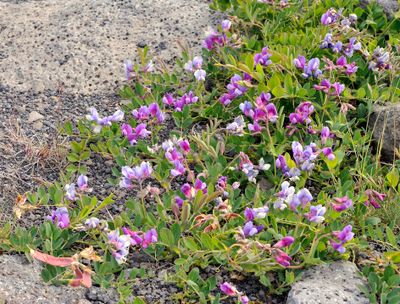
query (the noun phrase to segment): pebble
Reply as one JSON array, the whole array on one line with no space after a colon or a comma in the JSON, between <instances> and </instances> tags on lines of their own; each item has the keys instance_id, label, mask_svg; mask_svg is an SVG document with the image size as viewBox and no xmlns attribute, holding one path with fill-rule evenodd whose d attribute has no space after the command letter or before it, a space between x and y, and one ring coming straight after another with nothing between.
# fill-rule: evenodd
<instances>
[{"instance_id":1,"label":"pebble","mask_svg":"<svg viewBox=\"0 0 400 304\"><path fill-rule=\"evenodd\" d=\"M29 123L32 123L38 120L40 120L44 118L44 116L36 111L33 111L29 113L28 120Z\"/></svg>"}]
</instances>

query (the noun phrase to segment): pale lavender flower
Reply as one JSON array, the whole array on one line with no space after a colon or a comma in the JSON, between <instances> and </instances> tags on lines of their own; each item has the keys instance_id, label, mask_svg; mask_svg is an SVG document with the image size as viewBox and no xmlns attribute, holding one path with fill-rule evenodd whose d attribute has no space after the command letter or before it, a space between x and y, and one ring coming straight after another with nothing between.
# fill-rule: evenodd
<instances>
[{"instance_id":1,"label":"pale lavender flower","mask_svg":"<svg viewBox=\"0 0 400 304\"><path fill-rule=\"evenodd\" d=\"M112 249L111 251L113 256L118 264L121 264L125 262L126 258L126 257L129 253L129 247L131 243L131 239L130 236L126 235L120 235L118 231L116 229L115 231L111 231L108 235L108 239L110 244L112 245Z\"/></svg>"},{"instance_id":2,"label":"pale lavender flower","mask_svg":"<svg viewBox=\"0 0 400 304\"><path fill-rule=\"evenodd\" d=\"M306 58L303 56L299 55L293 62L296 67L296 68L300 69L304 69L306 65Z\"/></svg>"},{"instance_id":3,"label":"pale lavender flower","mask_svg":"<svg viewBox=\"0 0 400 304\"><path fill-rule=\"evenodd\" d=\"M88 229L95 229L99 226L100 222L100 220L99 219L95 217L90 217L92 218L87 219L84 224Z\"/></svg>"},{"instance_id":4,"label":"pale lavender flower","mask_svg":"<svg viewBox=\"0 0 400 304\"><path fill-rule=\"evenodd\" d=\"M170 170L171 175L174 177L184 174L186 170L185 166L184 166L180 160L176 160L173 162L174 168Z\"/></svg>"},{"instance_id":5,"label":"pale lavender flower","mask_svg":"<svg viewBox=\"0 0 400 304\"><path fill-rule=\"evenodd\" d=\"M317 58L313 58L309 60L308 64L306 64L303 70L302 76L305 78L313 77L316 78L323 73L322 72L319 68L320 62L321 61Z\"/></svg>"},{"instance_id":6,"label":"pale lavender flower","mask_svg":"<svg viewBox=\"0 0 400 304\"><path fill-rule=\"evenodd\" d=\"M266 216L269 210L270 209L266 206L262 207L256 208L246 208L244 212L245 217L247 222L249 221L253 221L255 219L264 219Z\"/></svg>"},{"instance_id":7,"label":"pale lavender flower","mask_svg":"<svg viewBox=\"0 0 400 304\"><path fill-rule=\"evenodd\" d=\"M224 19L221 23L222 30L225 32L228 32L230 30L231 26L231 24L232 24L230 20L225 19L225 21Z\"/></svg>"},{"instance_id":8,"label":"pale lavender flower","mask_svg":"<svg viewBox=\"0 0 400 304\"><path fill-rule=\"evenodd\" d=\"M122 227L123 234L130 237L130 244L133 246L139 246L142 244L143 240L143 239L137 232L133 231L130 229L126 227Z\"/></svg>"},{"instance_id":9,"label":"pale lavender flower","mask_svg":"<svg viewBox=\"0 0 400 304\"><path fill-rule=\"evenodd\" d=\"M67 199L71 201L75 201L76 199L76 195L75 184L67 184L65 185L65 189L66 193L65 194Z\"/></svg>"},{"instance_id":10,"label":"pale lavender flower","mask_svg":"<svg viewBox=\"0 0 400 304\"><path fill-rule=\"evenodd\" d=\"M344 53L347 57L351 57L355 51L361 50L361 44L360 42L356 43L356 38L354 37L350 38L350 39L348 44L343 51Z\"/></svg>"},{"instance_id":11,"label":"pale lavender flower","mask_svg":"<svg viewBox=\"0 0 400 304\"><path fill-rule=\"evenodd\" d=\"M126 188L131 188L132 186L131 180L135 180L141 182L146 179L150 177L153 171L153 170L149 162L142 162L140 165L133 168L131 168L127 166L122 167L122 175L123 177L121 183L120 181L120 186Z\"/></svg>"},{"instance_id":12,"label":"pale lavender flower","mask_svg":"<svg viewBox=\"0 0 400 304\"><path fill-rule=\"evenodd\" d=\"M77 183L78 187L80 190L84 190L88 189L88 177L84 175L80 175L77 180Z\"/></svg>"},{"instance_id":13,"label":"pale lavender flower","mask_svg":"<svg viewBox=\"0 0 400 304\"><path fill-rule=\"evenodd\" d=\"M131 74L133 71L133 65L131 61L129 60L125 60L124 65L125 77L127 81L128 79L128 82L131 78Z\"/></svg>"},{"instance_id":14,"label":"pale lavender flower","mask_svg":"<svg viewBox=\"0 0 400 304\"><path fill-rule=\"evenodd\" d=\"M206 71L202 69L199 69L194 72L194 75L197 81L205 81L206 73Z\"/></svg>"},{"instance_id":15,"label":"pale lavender flower","mask_svg":"<svg viewBox=\"0 0 400 304\"><path fill-rule=\"evenodd\" d=\"M61 207L52 211L52 212L51 216L47 216L47 219L51 221L52 221L52 223L61 229L65 229L69 227L70 225L70 221L68 211L69 210L65 207Z\"/></svg>"},{"instance_id":16,"label":"pale lavender flower","mask_svg":"<svg viewBox=\"0 0 400 304\"><path fill-rule=\"evenodd\" d=\"M322 207L322 205L318 205L316 206L311 206L309 212L305 214L305 217L311 222L318 223L316 224L322 223L325 219L323 215L326 213L326 207Z\"/></svg>"},{"instance_id":17,"label":"pale lavender flower","mask_svg":"<svg viewBox=\"0 0 400 304\"><path fill-rule=\"evenodd\" d=\"M242 116L238 116L240 117L236 117L232 123L228 124L226 128L230 133L241 136L244 134L244 130L245 124L244 120Z\"/></svg>"},{"instance_id":18,"label":"pale lavender flower","mask_svg":"<svg viewBox=\"0 0 400 304\"><path fill-rule=\"evenodd\" d=\"M252 118L254 114L254 111L253 111L251 102L247 101L244 101L246 102L240 104L239 107L241 111L242 111L245 116L250 117Z\"/></svg>"},{"instance_id":19,"label":"pale lavender flower","mask_svg":"<svg viewBox=\"0 0 400 304\"><path fill-rule=\"evenodd\" d=\"M340 15L340 11L338 12L333 8L331 8L321 16L321 23L324 25L329 25L336 22L339 19Z\"/></svg>"}]
</instances>

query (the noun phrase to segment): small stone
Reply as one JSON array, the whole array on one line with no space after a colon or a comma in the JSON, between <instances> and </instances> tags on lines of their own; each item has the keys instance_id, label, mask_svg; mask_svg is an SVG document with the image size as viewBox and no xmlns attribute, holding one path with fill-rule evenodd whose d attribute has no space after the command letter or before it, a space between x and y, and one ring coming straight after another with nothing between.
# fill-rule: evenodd
<instances>
[{"instance_id":1,"label":"small stone","mask_svg":"<svg viewBox=\"0 0 400 304\"><path fill-rule=\"evenodd\" d=\"M355 264L347 261L339 261L329 264L325 264L316 266L304 271L301 279L293 284L288 296L286 304L326 303L335 304L366 304L370 303L368 299L360 290L360 286L369 287L360 274Z\"/></svg>"},{"instance_id":2,"label":"small stone","mask_svg":"<svg viewBox=\"0 0 400 304\"><path fill-rule=\"evenodd\" d=\"M39 120L39 121L34 122L32 126L33 128L33 129L37 130L41 130L43 126L43 122Z\"/></svg>"},{"instance_id":3,"label":"small stone","mask_svg":"<svg viewBox=\"0 0 400 304\"><path fill-rule=\"evenodd\" d=\"M36 111L32 111L32 113L31 111L28 117L28 122L31 123L36 122L34 121L40 120L44 118L45 117Z\"/></svg>"}]
</instances>

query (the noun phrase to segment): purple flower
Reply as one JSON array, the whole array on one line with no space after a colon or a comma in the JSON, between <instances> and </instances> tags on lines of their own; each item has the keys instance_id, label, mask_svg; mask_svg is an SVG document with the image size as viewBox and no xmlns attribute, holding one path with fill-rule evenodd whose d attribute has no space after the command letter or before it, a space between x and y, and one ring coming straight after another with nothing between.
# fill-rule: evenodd
<instances>
[{"instance_id":1,"label":"purple flower","mask_svg":"<svg viewBox=\"0 0 400 304\"><path fill-rule=\"evenodd\" d=\"M131 74L133 71L133 65L131 61L129 60L125 60L124 65L125 77L127 81L128 79L128 82L131 78Z\"/></svg>"},{"instance_id":2,"label":"purple flower","mask_svg":"<svg viewBox=\"0 0 400 304\"><path fill-rule=\"evenodd\" d=\"M241 304L248 304L250 302L249 298L245 295L240 295L239 298L239 302L240 300Z\"/></svg>"},{"instance_id":3,"label":"purple flower","mask_svg":"<svg viewBox=\"0 0 400 304\"><path fill-rule=\"evenodd\" d=\"M263 66L267 66L271 64L272 62L270 59L272 55L268 50L268 47L264 47L262 50L262 52L260 53L255 54L254 59L254 65L260 64Z\"/></svg>"},{"instance_id":4,"label":"purple flower","mask_svg":"<svg viewBox=\"0 0 400 304\"><path fill-rule=\"evenodd\" d=\"M288 247L293 243L295 239L291 236L286 236L284 237L274 245L272 246L275 248L279 248Z\"/></svg>"},{"instance_id":5,"label":"purple flower","mask_svg":"<svg viewBox=\"0 0 400 304\"><path fill-rule=\"evenodd\" d=\"M272 122L275 123L278 117L277 109L273 103L269 103L266 107L267 115L267 119Z\"/></svg>"},{"instance_id":6,"label":"purple flower","mask_svg":"<svg viewBox=\"0 0 400 304\"><path fill-rule=\"evenodd\" d=\"M286 203L290 203L292 200L295 192L295 188L292 186L290 186L290 182L284 181L281 185L281 191L276 194L278 198L278 199L274 204L274 208L276 209L283 210L287 207Z\"/></svg>"},{"instance_id":7,"label":"purple flower","mask_svg":"<svg viewBox=\"0 0 400 304\"><path fill-rule=\"evenodd\" d=\"M348 44L346 47L343 52L347 57L351 57L353 55L354 51L361 50L361 44L360 42L356 43L356 39L355 37L351 37Z\"/></svg>"},{"instance_id":8,"label":"purple flower","mask_svg":"<svg viewBox=\"0 0 400 304\"><path fill-rule=\"evenodd\" d=\"M275 162L275 164L276 168L281 170L283 174L285 174L290 170L283 155L278 155L278 157Z\"/></svg>"},{"instance_id":9,"label":"purple flower","mask_svg":"<svg viewBox=\"0 0 400 304\"><path fill-rule=\"evenodd\" d=\"M271 96L271 95L272 94L263 92L256 98L256 102L257 107L262 108L266 107L270 102Z\"/></svg>"},{"instance_id":10,"label":"purple flower","mask_svg":"<svg viewBox=\"0 0 400 304\"><path fill-rule=\"evenodd\" d=\"M332 205L333 209L337 211L337 212L341 212L348 209L348 208L352 207L353 203L351 199L350 199L346 196L339 198L334 198L334 199L336 203L332 203Z\"/></svg>"},{"instance_id":11,"label":"purple flower","mask_svg":"<svg viewBox=\"0 0 400 304\"><path fill-rule=\"evenodd\" d=\"M95 133L99 133L101 130L103 126L111 126L112 122L117 122L123 120L124 116L124 112L120 110L117 110L113 115L102 118L100 118L96 109L95 108L91 108L90 110L90 114L86 116L86 120L92 121L96 123L96 127L95 125L94 130Z\"/></svg>"},{"instance_id":12,"label":"purple flower","mask_svg":"<svg viewBox=\"0 0 400 304\"><path fill-rule=\"evenodd\" d=\"M334 160L335 158L335 156L332 150L332 148L328 147L326 147L322 149L323 154L330 160Z\"/></svg>"},{"instance_id":13,"label":"purple flower","mask_svg":"<svg viewBox=\"0 0 400 304\"><path fill-rule=\"evenodd\" d=\"M158 240L158 236L157 231L153 228L146 232L143 238L142 247L143 248L145 249L146 248L152 243L156 243Z\"/></svg>"},{"instance_id":14,"label":"purple flower","mask_svg":"<svg viewBox=\"0 0 400 304\"><path fill-rule=\"evenodd\" d=\"M154 64L152 60L150 60L143 69L144 74L145 73L149 73L154 72L155 68L154 70Z\"/></svg>"},{"instance_id":15,"label":"purple flower","mask_svg":"<svg viewBox=\"0 0 400 304\"><path fill-rule=\"evenodd\" d=\"M180 99L175 101L174 106L175 110L179 112L181 112L182 111L184 106L187 105L195 103L198 101L198 97L194 95L195 94L191 91L186 94L183 95Z\"/></svg>"},{"instance_id":16,"label":"purple flower","mask_svg":"<svg viewBox=\"0 0 400 304\"><path fill-rule=\"evenodd\" d=\"M347 225L342 231L336 231L332 232L332 235L339 241L330 240L330 242L333 248L334 249L339 252L343 254L346 250L344 246L343 245L353 239L354 235L352 231L352 227L351 225Z\"/></svg>"},{"instance_id":17,"label":"purple flower","mask_svg":"<svg viewBox=\"0 0 400 304\"><path fill-rule=\"evenodd\" d=\"M254 134L259 133L261 132L262 128L259 124L258 122L254 122L254 124L249 123L248 126L249 131Z\"/></svg>"},{"instance_id":18,"label":"purple flower","mask_svg":"<svg viewBox=\"0 0 400 304\"><path fill-rule=\"evenodd\" d=\"M303 70L302 76L305 78L313 77L316 78L323 73L322 72L319 68L320 62L321 61L317 58L312 58L305 66Z\"/></svg>"},{"instance_id":19,"label":"purple flower","mask_svg":"<svg viewBox=\"0 0 400 304\"><path fill-rule=\"evenodd\" d=\"M392 68L391 64L389 63L390 61L390 56L389 52L385 52L383 48L377 47L374 51L371 60L369 64L369 69L373 71L383 70L385 69L387 70Z\"/></svg>"},{"instance_id":20,"label":"purple flower","mask_svg":"<svg viewBox=\"0 0 400 304\"><path fill-rule=\"evenodd\" d=\"M294 58L294 62L293 60L295 67L296 65L296 68L304 70L303 69L305 68L306 64L306 58L303 56L299 55L295 60Z\"/></svg>"},{"instance_id":21,"label":"purple flower","mask_svg":"<svg viewBox=\"0 0 400 304\"><path fill-rule=\"evenodd\" d=\"M206 37L203 43L203 45L206 49L211 50L215 47L218 46L222 46L226 44L227 40L226 34L224 33L220 33L214 30L212 30Z\"/></svg>"},{"instance_id":22,"label":"purple flower","mask_svg":"<svg viewBox=\"0 0 400 304\"><path fill-rule=\"evenodd\" d=\"M222 30L225 32L228 32L230 30L231 26L231 21L226 19L227 20L223 20L221 23Z\"/></svg>"},{"instance_id":23,"label":"purple flower","mask_svg":"<svg viewBox=\"0 0 400 304\"><path fill-rule=\"evenodd\" d=\"M67 184L65 185L65 189L66 193L65 194L67 199L71 201L75 201L76 199L76 195L75 184Z\"/></svg>"},{"instance_id":24,"label":"purple flower","mask_svg":"<svg viewBox=\"0 0 400 304\"><path fill-rule=\"evenodd\" d=\"M332 8L331 8L321 16L321 23L324 25L329 25L336 22L339 18L340 14L340 10L339 12L336 12L336 10Z\"/></svg>"},{"instance_id":25,"label":"purple flower","mask_svg":"<svg viewBox=\"0 0 400 304\"><path fill-rule=\"evenodd\" d=\"M175 197L175 202L178 207L181 208L182 208L183 204L183 202L184 202L182 198L178 196Z\"/></svg>"},{"instance_id":26,"label":"purple flower","mask_svg":"<svg viewBox=\"0 0 400 304\"><path fill-rule=\"evenodd\" d=\"M314 111L314 107L311 102L305 101L307 102L303 102L296 108L295 113L290 113L289 118L292 124L309 124L311 121L310 117L311 115Z\"/></svg>"},{"instance_id":27,"label":"purple flower","mask_svg":"<svg viewBox=\"0 0 400 304\"><path fill-rule=\"evenodd\" d=\"M61 229L65 229L69 227L70 225L70 221L68 211L69 210L65 207L61 207L52 211L52 212L51 216L47 216L47 219L51 221L52 221L52 223Z\"/></svg>"},{"instance_id":28,"label":"purple flower","mask_svg":"<svg viewBox=\"0 0 400 304\"><path fill-rule=\"evenodd\" d=\"M225 294L229 296L234 296L238 294L239 293L237 289L234 286L227 282L224 282L224 283L220 285L220 290Z\"/></svg>"},{"instance_id":29,"label":"purple flower","mask_svg":"<svg viewBox=\"0 0 400 304\"><path fill-rule=\"evenodd\" d=\"M82 190L86 190L88 187L88 177L84 175L80 175L77 180L77 184L79 189Z\"/></svg>"},{"instance_id":30,"label":"purple flower","mask_svg":"<svg viewBox=\"0 0 400 304\"><path fill-rule=\"evenodd\" d=\"M252 105L249 101L245 101L245 102L240 104L239 107L241 111L242 111L245 116L249 117L253 117L254 113L254 111L252 109Z\"/></svg>"},{"instance_id":31,"label":"purple flower","mask_svg":"<svg viewBox=\"0 0 400 304\"><path fill-rule=\"evenodd\" d=\"M332 47L332 51L335 53L337 53L341 52L342 48L343 45L341 41L339 41Z\"/></svg>"},{"instance_id":32,"label":"purple flower","mask_svg":"<svg viewBox=\"0 0 400 304\"><path fill-rule=\"evenodd\" d=\"M186 183L185 184L181 186L181 190L187 199L193 199L196 195L198 191L200 191L204 194L208 193L207 192L207 187L206 183L202 182L200 179L196 179L193 188L190 184Z\"/></svg>"},{"instance_id":33,"label":"purple flower","mask_svg":"<svg viewBox=\"0 0 400 304\"><path fill-rule=\"evenodd\" d=\"M244 226L242 230L243 232L243 236L246 237L253 236L256 234L257 234L262 231L263 227L262 225L256 226L254 225L252 221L248 221Z\"/></svg>"},{"instance_id":34,"label":"purple flower","mask_svg":"<svg viewBox=\"0 0 400 304\"><path fill-rule=\"evenodd\" d=\"M305 217L311 222L318 223L316 224L322 223L325 219L323 215L324 215L326 211L326 207L322 207L322 205L319 205L315 206L311 206L309 212L305 214Z\"/></svg>"},{"instance_id":35,"label":"purple flower","mask_svg":"<svg viewBox=\"0 0 400 304\"><path fill-rule=\"evenodd\" d=\"M303 209L309 202L310 202L314 199L308 189L304 188L300 190L293 196L291 201L290 202L290 208L294 211L296 211L297 207L301 205Z\"/></svg>"},{"instance_id":36,"label":"purple flower","mask_svg":"<svg viewBox=\"0 0 400 304\"><path fill-rule=\"evenodd\" d=\"M332 35L331 33L327 33L325 36L324 40L323 41L320 45L320 47L321 49L332 48L334 44L333 43L332 39Z\"/></svg>"},{"instance_id":37,"label":"purple flower","mask_svg":"<svg viewBox=\"0 0 400 304\"><path fill-rule=\"evenodd\" d=\"M87 219L84 224L88 229L95 229L99 226L100 222L100 220L99 219L95 217L90 217L92 218Z\"/></svg>"}]
</instances>

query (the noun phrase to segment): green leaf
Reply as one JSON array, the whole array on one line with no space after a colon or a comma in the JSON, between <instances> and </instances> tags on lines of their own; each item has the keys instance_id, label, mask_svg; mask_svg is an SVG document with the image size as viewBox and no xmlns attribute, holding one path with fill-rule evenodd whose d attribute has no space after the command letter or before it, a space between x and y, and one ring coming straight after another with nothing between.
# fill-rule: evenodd
<instances>
[{"instance_id":1,"label":"green leaf","mask_svg":"<svg viewBox=\"0 0 400 304\"><path fill-rule=\"evenodd\" d=\"M395 247L397 247L397 240L395 235L390 227L386 227L386 235L389 242L389 243Z\"/></svg>"},{"instance_id":2,"label":"green leaf","mask_svg":"<svg viewBox=\"0 0 400 304\"><path fill-rule=\"evenodd\" d=\"M385 258L394 263L400 263L400 251L389 251L384 253Z\"/></svg>"},{"instance_id":3,"label":"green leaf","mask_svg":"<svg viewBox=\"0 0 400 304\"><path fill-rule=\"evenodd\" d=\"M170 230L166 228L162 228L160 231L160 241L169 247L173 247L175 244L175 239L173 234Z\"/></svg>"},{"instance_id":4,"label":"green leaf","mask_svg":"<svg viewBox=\"0 0 400 304\"><path fill-rule=\"evenodd\" d=\"M392 188L394 188L398 185L399 181L399 170L398 172L397 168L393 168L386 176L386 178L389 184Z\"/></svg>"}]
</instances>

